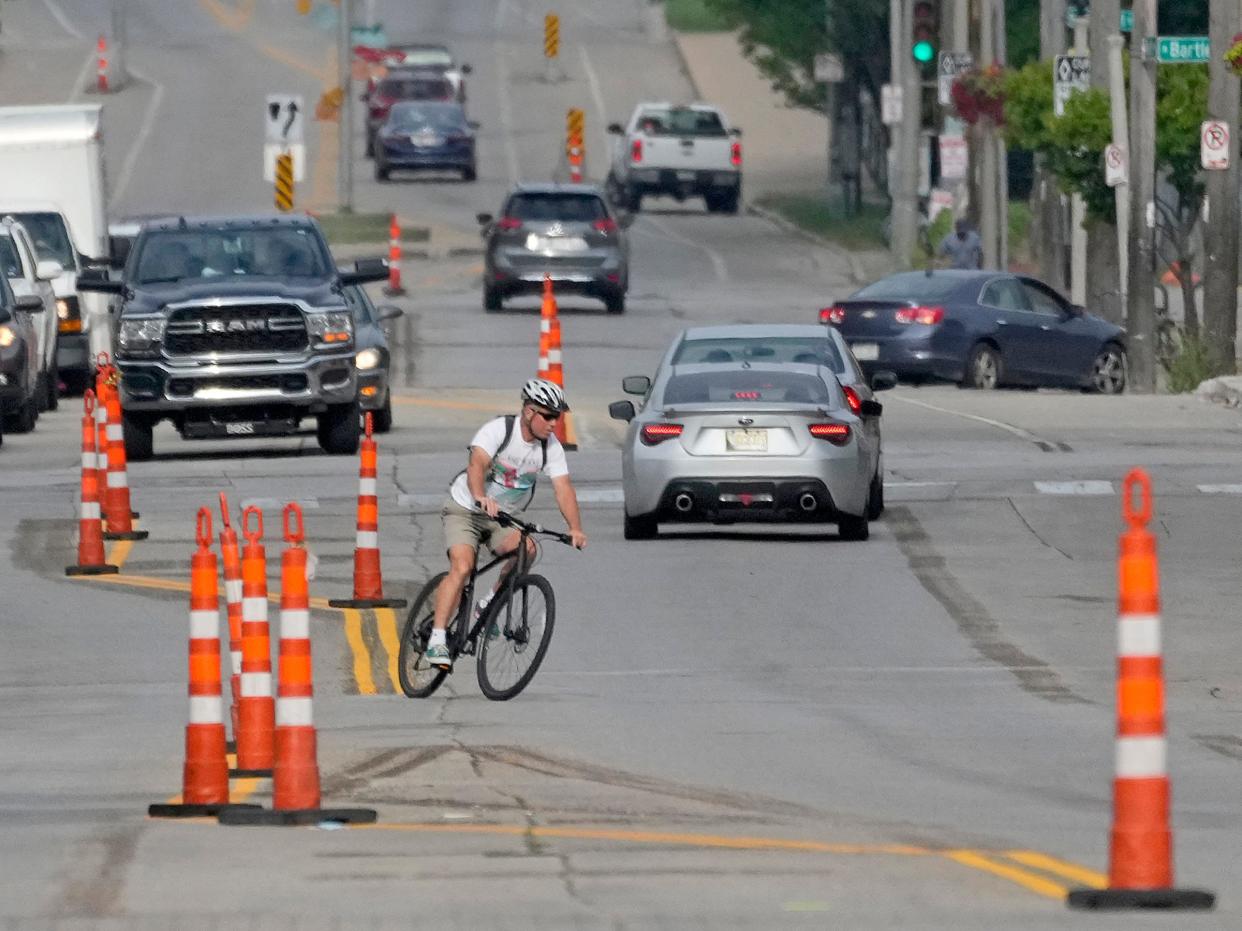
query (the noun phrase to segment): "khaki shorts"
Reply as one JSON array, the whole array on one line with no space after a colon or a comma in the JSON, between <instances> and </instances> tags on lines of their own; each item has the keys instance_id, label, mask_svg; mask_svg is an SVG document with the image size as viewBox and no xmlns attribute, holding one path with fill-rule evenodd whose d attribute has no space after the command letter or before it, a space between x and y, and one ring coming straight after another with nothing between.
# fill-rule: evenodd
<instances>
[{"instance_id":1,"label":"khaki shorts","mask_svg":"<svg viewBox=\"0 0 1242 931\"><path fill-rule=\"evenodd\" d=\"M486 544L493 554L509 534L517 532L512 528L502 527L499 522L480 512L472 511L462 507L450 498L443 506L441 513L446 549L459 545L468 545L477 551L480 545Z\"/></svg>"}]
</instances>

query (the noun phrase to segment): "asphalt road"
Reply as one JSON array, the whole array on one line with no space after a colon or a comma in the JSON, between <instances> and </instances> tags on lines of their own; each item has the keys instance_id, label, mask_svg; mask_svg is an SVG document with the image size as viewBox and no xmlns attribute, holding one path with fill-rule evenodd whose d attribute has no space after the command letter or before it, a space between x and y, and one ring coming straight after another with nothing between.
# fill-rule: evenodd
<instances>
[{"instance_id":1,"label":"asphalt road","mask_svg":"<svg viewBox=\"0 0 1242 931\"><path fill-rule=\"evenodd\" d=\"M545 666L519 700L499 705L482 699L467 661L434 699L410 702L395 689L396 614L315 609L312 624L324 804L374 807L380 823L368 829L249 829L147 820L145 807L179 792L185 712L186 596L194 510L218 494L265 507L273 583L280 544L271 528L284 501L300 500L318 567L312 598L343 597L350 589L356 460L320 455L311 435L267 443L185 442L161 427L155 461L130 467L135 504L150 540L110 549L124 573L112 581L64 579L73 557L78 421L73 402L0 450L0 556L5 628L0 655L0 918L9 927L810 927L1027 928L1138 925L1065 911L1065 889L1099 883L1106 867L1112 758L1116 551L1122 476L1137 464L1153 473L1163 584L1178 883L1216 890L1221 903L1203 927L1239 927L1242 719L1236 535L1242 513L1239 414L1183 398L1098 398L1063 392L969 393L951 387L903 388L884 397L888 511L866 544L842 543L831 533L735 528L672 532L649 544L621 540L618 426L605 415L623 374L650 372L674 332L695 322L802 321L851 286L844 263L752 217L721 218L656 202L633 227L633 296L622 318L587 300L562 302L566 374L582 448L570 458L592 544L583 554L547 545L539 568L556 586L559 625ZM283 4L132 0L130 64L139 80L108 100L108 154L114 211L263 209L271 193L258 177L262 95L278 90L317 95L330 71L331 34ZM640 3L593 0L563 11L565 82L540 81L541 6L524 0L375 3L392 39L445 39L473 66L469 110L482 123L480 180L373 183L354 132L359 207L396 210L464 243L513 180L552 173L566 106L587 108L592 172L600 173L598 128L642 98L689 94L672 49L645 34ZM438 503L478 422L514 407L516 387L534 371L538 326L534 301L484 316L475 255L409 262L396 342L396 429L382 440L379 490L386 589L411 597L443 561ZM6 5L0 95L6 103L69 99L107 4L29 0ZM316 166L337 144L331 128L308 133ZM237 781L235 795L266 802L269 782ZM313 166L311 188L330 200L335 178ZM1187 927L1177 915L1142 918L1143 927ZM534 513L556 522L546 490Z\"/></svg>"}]
</instances>

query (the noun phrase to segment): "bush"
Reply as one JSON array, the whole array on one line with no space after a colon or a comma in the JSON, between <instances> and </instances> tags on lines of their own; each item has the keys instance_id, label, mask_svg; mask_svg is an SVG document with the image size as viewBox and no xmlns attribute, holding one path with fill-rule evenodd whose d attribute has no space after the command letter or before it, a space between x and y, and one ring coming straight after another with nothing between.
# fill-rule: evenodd
<instances>
[{"instance_id":1,"label":"bush","mask_svg":"<svg viewBox=\"0 0 1242 931\"><path fill-rule=\"evenodd\" d=\"M710 0L666 0L665 16L671 29L682 32L709 32L728 31L738 25L732 22L711 4Z\"/></svg>"},{"instance_id":2,"label":"bush","mask_svg":"<svg viewBox=\"0 0 1242 931\"><path fill-rule=\"evenodd\" d=\"M1171 393L1186 393L1194 391L1201 383L1215 376L1212 360L1206 344L1201 340L1188 338L1183 334L1178 341L1177 349L1171 358L1166 361L1162 360L1168 376L1168 388Z\"/></svg>"}]
</instances>

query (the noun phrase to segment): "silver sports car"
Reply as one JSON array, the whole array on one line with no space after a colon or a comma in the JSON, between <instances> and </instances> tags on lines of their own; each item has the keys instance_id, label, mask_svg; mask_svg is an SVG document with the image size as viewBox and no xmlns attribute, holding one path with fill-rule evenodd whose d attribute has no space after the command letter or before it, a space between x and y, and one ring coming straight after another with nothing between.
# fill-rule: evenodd
<instances>
[{"instance_id":1,"label":"silver sports car","mask_svg":"<svg viewBox=\"0 0 1242 931\"><path fill-rule=\"evenodd\" d=\"M760 521L836 522L844 539L865 540L869 534L869 518L879 465L879 432L867 423L881 414L882 406L872 399L860 400L855 411L832 367L821 362L762 361L716 355L710 359L676 362L678 347L689 334L682 334L652 381L643 375L623 379L624 391L645 396L640 413L629 400L610 404L610 416L629 422L622 461L626 539L653 538L660 523Z\"/></svg>"}]
</instances>

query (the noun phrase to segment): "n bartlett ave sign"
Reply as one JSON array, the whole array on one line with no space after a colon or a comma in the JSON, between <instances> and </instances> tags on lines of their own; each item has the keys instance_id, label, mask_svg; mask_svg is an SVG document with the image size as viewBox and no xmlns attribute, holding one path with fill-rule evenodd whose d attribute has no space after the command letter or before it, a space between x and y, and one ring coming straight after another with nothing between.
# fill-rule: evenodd
<instances>
[{"instance_id":1,"label":"n bartlett ave sign","mask_svg":"<svg viewBox=\"0 0 1242 931\"><path fill-rule=\"evenodd\" d=\"M1207 63L1210 58L1210 44L1207 36L1162 36L1145 39L1143 51L1145 60L1154 59L1160 64Z\"/></svg>"}]
</instances>

